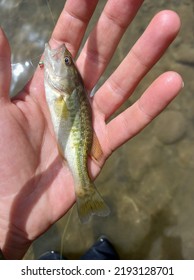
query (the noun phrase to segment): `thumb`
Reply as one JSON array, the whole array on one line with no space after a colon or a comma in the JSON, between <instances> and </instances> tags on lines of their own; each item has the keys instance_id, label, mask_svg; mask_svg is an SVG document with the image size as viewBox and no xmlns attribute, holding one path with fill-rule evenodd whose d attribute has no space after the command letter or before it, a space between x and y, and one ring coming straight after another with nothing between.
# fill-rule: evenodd
<instances>
[{"instance_id":1,"label":"thumb","mask_svg":"<svg viewBox=\"0 0 194 280\"><path fill-rule=\"evenodd\" d=\"M10 48L9 43L2 29L0 27L0 98L3 97L9 98L9 92L11 80L11 52Z\"/></svg>"}]
</instances>

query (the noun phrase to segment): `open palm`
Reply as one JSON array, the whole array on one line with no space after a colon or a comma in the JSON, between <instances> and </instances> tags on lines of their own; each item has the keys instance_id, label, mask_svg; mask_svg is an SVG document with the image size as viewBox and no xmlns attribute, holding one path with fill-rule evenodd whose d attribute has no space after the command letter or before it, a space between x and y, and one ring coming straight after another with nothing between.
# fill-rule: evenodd
<instances>
[{"instance_id":1,"label":"open palm","mask_svg":"<svg viewBox=\"0 0 194 280\"><path fill-rule=\"evenodd\" d=\"M45 70L38 68L32 79L18 96L11 100L8 95L11 75L10 64L10 51L8 43L2 30L0 36L0 137L0 246L7 258L21 258L32 241L41 234L58 219L68 211L75 201L75 197L71 173L59 155L47 105L45 100L43 79ZM95 178L100 171L105 161L114 150L139 132L154 118L159 114L178 93L182 86L182 79L176 72L169 72L162 74L146 91L136 103L107 124L109 118L132 93L139 82L160 57L175 37L180 27L179 17L172 11L163 11L156 15L142 36L137 42L120 65L93 97L92 104L94 129L100 142L103 154L99 162L89 161L89 170L91 177ZM83 78L87 89L91 90L107 66L125 30L131 21L143 1L126 0L118 1L110 0L107 4L96 26L90 35L77 61L77 65ZM53 48L60 43L65 43L74 57L78 50L88 23L98 1L83 1L82 9L74 0L68 0L49 42ZM71 26L71 32L68 31Z\"/></svg>"}]
</instances>

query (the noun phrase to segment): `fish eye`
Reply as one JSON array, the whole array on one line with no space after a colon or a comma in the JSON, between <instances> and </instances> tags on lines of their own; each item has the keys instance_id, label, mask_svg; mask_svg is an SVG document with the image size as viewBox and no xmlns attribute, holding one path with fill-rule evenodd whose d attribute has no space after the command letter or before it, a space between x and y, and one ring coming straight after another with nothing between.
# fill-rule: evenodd
<instances>
[{"instance_id":1,"label":"fish eye","mask_svg":"<svg viewBox=\"0 0 194 280\"><path fill-rule=\"evenodd\" d=\"M66 65L69 66L71 65L71 58L67 56L65 56L64 60Z\"/></svg>"}]
</instances>

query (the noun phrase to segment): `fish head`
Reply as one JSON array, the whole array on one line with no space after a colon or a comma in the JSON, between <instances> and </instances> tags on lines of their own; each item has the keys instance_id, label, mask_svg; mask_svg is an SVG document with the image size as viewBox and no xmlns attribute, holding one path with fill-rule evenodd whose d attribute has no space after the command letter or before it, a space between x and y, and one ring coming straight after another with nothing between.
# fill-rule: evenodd
<instances>
[{"instance_id":1,"label":"fish head","mask_svg":"<svg viewBox=\"0 0 194 280\"><path fill-rule=\"evenodd\" d=\"M49 84L59 91L62 92L69 94L75 89L75 87L79 86L82 81L81 77L76 67L71 54L66 47L64 43L58 47L52 50L50 46L47 42L47 44L45 44L44 59L44 65L45 77Z\"/></svg>"}]
</instances>

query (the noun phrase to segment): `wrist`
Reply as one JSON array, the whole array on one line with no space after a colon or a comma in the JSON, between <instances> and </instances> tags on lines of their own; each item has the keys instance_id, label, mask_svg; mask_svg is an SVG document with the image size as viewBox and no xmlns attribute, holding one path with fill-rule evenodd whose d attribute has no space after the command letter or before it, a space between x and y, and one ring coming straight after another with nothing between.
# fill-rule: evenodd
<instances>
[{"instance_id":1,"label":"wrist","mask_svg":"<svg viewBox=\"0 0 194 280\"><path fill-rule=\"evenodd\" d=\"M5 233L2 231L1 230L0 237L0 248L2 252L5 259L10 260L15 260L22 259L32 242L23 236L21 233L19 235L16 231L12 232L11 231L11 230Z\"/></svg>"}]
</instances>

